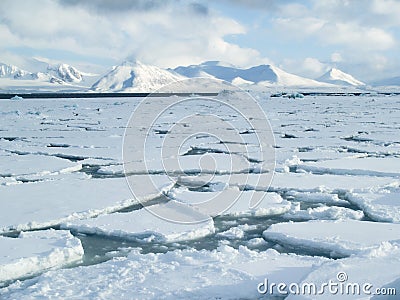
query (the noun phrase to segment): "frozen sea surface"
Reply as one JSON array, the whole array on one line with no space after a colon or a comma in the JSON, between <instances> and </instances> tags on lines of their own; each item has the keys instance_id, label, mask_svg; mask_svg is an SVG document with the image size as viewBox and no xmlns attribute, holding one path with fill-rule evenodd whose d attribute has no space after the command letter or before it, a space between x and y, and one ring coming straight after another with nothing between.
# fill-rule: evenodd
<instances>
[{"instance_id":1,"label":"frozen sea surface","mask_svg":"<svg viewBox=\"0 0 400 300\"><path fill-rule=\"evenodd\" d=\"M179 104L164 110L150 128L136 128L138 141L145 138L146 161L134 158L123 162L123 141L130 116L142 99L135 98L101 99L37 99L17 101L0 100L0 266L0 299L253 299L262 298L315 299L314 295L284 295L276 290L261 294L257 289L267 278L270 283L300 284L313 282L317 285L336 280L339 273L346 273L347 282L370 283L376 288L396 288L400 294L399 252L400 192L400 96L307 96L301 99L272 98L266 93L259 92L254 95L270 121L273 133L276 164L275 171L268 169L271 157L261 155L255 130L238 112L217 102L196 100L195 94L185 107L183 98L151 98L140 118L143 122L156 114L159 105L172 101ZM320 298L386 299L373 294L337 295L326 293ZM244 102L239 109L244 115L260 119L260 111L251 112ZM144 145L132 143L130 150L140 152ZM164 219L172 213L180 222L169 222ZM203 122L201 114L218 115ZM185 129L194 135L191 139L185 137ZM217 97L229 97L229 92ZM267 150L273 145L263 145Z\"/></svg>"}]
</instances>

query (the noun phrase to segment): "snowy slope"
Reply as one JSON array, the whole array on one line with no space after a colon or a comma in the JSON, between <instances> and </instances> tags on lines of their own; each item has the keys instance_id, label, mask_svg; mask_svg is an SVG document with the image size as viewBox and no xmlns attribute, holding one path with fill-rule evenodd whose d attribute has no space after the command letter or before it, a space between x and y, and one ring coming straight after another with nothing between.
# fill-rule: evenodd
<instances>
[{"instance_id":1,"label":"snowy slope","mask_svg":"<svg viewBox=\"0 0 400 300\"><path fill-rule=\"evenodd\" d=\"M103 92L111 91L118 92L152 92L162 87L167 84L184 79L185 77L170 71L159 68L155 66L147 65L137 61L133 62L127 61L117 66L112 69L112 70L102 77L92 86L92 90Z\"/></svg>"},{"instance_id":2,"label":"snowy slope","mask_svg":"<svg viewBox=\"0 0 400 300\"><path fill-rule=\"evenodd\" d=\"M329 86L331 85L288 73L272 65L260 65L245 69L239 68L216 61L209 61L198 65L192 65L184 67L183 66L175 68L174 71L184 76L190 77L205 76L210 76L240 85L251 85L268 86L272 85L287 86L308 86L312 87Z\"/></svg>"},{"instance_id":3,"label":"snowy slope","mask_svg":"<svg viewBox=\"0 0 400 300\"><path fill-rule=\"evenodd\" d=\"M329 83L340 85L353 86L362 86L366 84L356 79L351 75L344 72L338 69L334 68L332 68L327 72L323 75L317 79L319 81Z\"/></svg>"},{"instance_id":4,"label":"snowy slope","mask_svg":"<svg viewBox=\"0 0 400 300\"><path fill-rule=\"evenodd\" d=\"M277 78L276 82L276 85L285 86L289 86L310 87L334 87L332 84L326 83L321 82L307 78L299 76L286 72L281 69L274 66L269 66L272 71L273 71Z\"/></svg>"},{"instance_id":5,"label":"snowy slope","mask_svg":"<svg viewBox=\"0 0 400 300\"><path fill-rule=\"evenodd\" d=\"M23 70L16 66L8 64L0 63L0 78L4 78L21 79L34 79L34 74L30 72Z\"/></svg>"},{"instance_id":6,"label":"snowy slope","mask_svg":"<svg viewBox=\"0 0 400 300\"><path fill-rule=\"evenodd\" d=\"M73 83L78 83L82 81L83 79L83 73L82 73L74 67L67 64L61 64L57 65L49 65L48 68L48 72L47 72L51 77L51 79L54 78L61 80L62 82Z\"/></svg>"},{"instance_id":7,"label":"snowy slope","mask_svg":"<svg viewBox=\"0 0 400 300\"><path fill-rule=\"evenodd\" d=\"M80 90L92 85L95 74L81 72L76 68L70 65L63 63L53 63L36 59L32 59L27 62L29 71L14 65L2 63L0 63L0 85L2 90L9 91L26 91L24 92L49 90L56 91L61 87L63 89L67 88L70 89L72 88Z\"/></svg>"}]
</instances>

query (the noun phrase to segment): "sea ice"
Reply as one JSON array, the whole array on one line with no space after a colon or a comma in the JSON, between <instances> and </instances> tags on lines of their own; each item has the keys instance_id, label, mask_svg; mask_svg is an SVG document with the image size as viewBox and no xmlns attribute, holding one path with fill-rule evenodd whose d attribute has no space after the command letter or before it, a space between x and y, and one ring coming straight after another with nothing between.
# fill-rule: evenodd
<instances>
[{"instance_id":1,"label":"sea ice","mask_svg":"<svg viewBox=\"0 0 400 300\"><path fill-rule=\"evenodd\" d=\"M173 242L194 239L205 236L214 232L214 224L211 218L196 211L189 206L175 201L170 201L166 203L154 205L127 213L115 213L82 220L78 220L62 224L61 227L82 233L104 235L134 240L168 242ZM168 216L171 220L165 220Z\"/></svg>"},{"instance_id":2,"label":"sea ice","mask_svg":"<svg viewBox=\"0 0 400 300\"><path fill-rule=\"evenodd\" d=\"M351 220L325 221L318 220L298 223L280 223L271 225L268 229L263 232L263 237L268 241L273 241L287 246L314 251L320 251L328 254L333 257L343 257L359 253L377 246L383 242L387 242L400 240L400 224L379 223L373 222Z\"/></svg>"},{"instance_id":3,"label":"sea ice","mask_svg":"<svg viewBox=\"0 0 400 300\"><path fill-rule=\"evenodd\" d=\"M217 249L212 251L188 249L155 254L142 254L137 250L132 251L127 257L115 258L107 262L91 266L60 270L56 272L51 271L41 275L37 279L13 285L0 290L0 295L5 299L13 298L22 300L34 297L51 298L67 298L72 295L80 299L89 298L109 298L128 299L132 298L149 299L203 299L210 298L229 299L248 298L255 299L261 296L257 290L257 286L267 278L271 282L298 283L310 272L328 260L323 258L299 256L290 254L280 254L276 251L271 249L263 252L252 251L242 246L237 250L228 246L221 246Z\"/></svg>"},{"instance_id":4,"label":"sea ice","mask_svg":"<svg viewBox=\"0 0 400 300\"><path fill-rule=\"evenodd\" d=\"M332 206L321 206L314 208L309 208L306 210L292 210L284 214L282 217L286 219L293 220L331 220L352 219L359 220L363 218L364 214L362 211L349 209L348 208Z\"/></svg>"},{"instance_id":5,"label":"sea ice","mask_svg":"<svg viewBox=\"0 0 400 300\"><path fill-rule=\"evenodd\" d=\"M302 170L314 173L346 175L362 175L375 176L400 177L400 171L398 166L400 165L400 158L393 157L379 158L367 157L365 158L345 158L314 163L314 162L303 163L297 166L297 170Z\"/></svg>"},{"instance_id":6,"label":"sea ice","mask_svg":"<svg viewBox=\"0 0 400 300\"><path fill-rule=\"evenodd\" d=\"M125 178L116 178L98 179L88 178L83 175L73 174L66 174L56 180L29 183L14 185L0 186L0 192L2 199L2 210L0 210L0 231L6 232L12 230L25 230L39 228L56 225L65 221L96 216L100 214L112 212L130 206L139 202L149 200L161 194L162 184L158 191L152 188L153 194L139 194L134 197L129 188ZM136 176L134 182L140 186L141 176ZM147 193L150 189L144 189Z\"/></svg>"},{"instance_id":7,"label":"sea ice","mask_svg":"<svg viewBox=\"0 0 400 300\"><path fill-rule=\"evenodd\" d=\"M202 192L195 192L184 189L172 189L167 195L178 201L192 205L196 207L204 213L213 216L221 215L244 216L260 216L277 215L282 214L290 210L291 206L291 203L285 200L278 194L260 191L242 191L236 188L230 188L219 191L211 192L206 191Z\"/></svg>"},{"instance_id":8,"label":"sea ice","mask_svg":"<svg viewBox=\"0 0 400 300\"><path fill-rule=\"evenodd\" d=\"M53 268L61 267L78 261L82 259L84 252L80 240L72 236L69 231L51 230L43 230L45 231L21 232L18 238L0 236L0 284L23 277L28 277L47 270Z\"/></svg>"},{"instance_id":9,"label":"sea ice","mask_svg":"<svg viewBox=\"0 0 400 300\"><path fill-rule=\"evenodd\" d=\"M400 191L391 190L393 191L389 191L378 193L348 193L348 200L356 204L365 211L365 212L370 218L375 220L379 222L385 222L400 223Z\"/></svg>"},{"instance_id":10,"label":"sea ice","mask_svg":"<svg viewBox=\"0 0 400 300\"><path fill-rule=\"evenodd\" d=\"M315 285L320 292L323 283L328 284L331 280L338 288L336 293L330 293L328 288L325 288L324 292L316 295L312 292L308 295L290 295L287 299L349 299L395 299L398 294L400 285L398 280L400 276L400 251L398 243L383 242L382 244L357 256L353 256L334 261L330 261L318 267L305 277L300 285L307 283L311 283ZM388 295L377 295L378 289L384 292L388 292L387 288L396 288L396 294ZM386 287L386 291L381 289Z\"/></svg>"}]
</instances>

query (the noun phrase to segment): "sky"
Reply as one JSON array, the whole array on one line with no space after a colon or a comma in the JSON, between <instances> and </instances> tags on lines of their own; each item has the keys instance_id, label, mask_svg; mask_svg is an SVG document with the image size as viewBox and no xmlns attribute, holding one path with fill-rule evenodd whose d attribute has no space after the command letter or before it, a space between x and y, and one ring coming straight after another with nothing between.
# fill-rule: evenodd
<instances>
[{"instance_id":1,"label":"sky","mask_svg":"<svg viewBox=\"0 0 400 300\"><path fill-rule=\"evenodd\" d=\"M39 58L51 62L64 62L88 70L105 70L128 59L136 59L144 63L165 67L195 64L210 60L218 60L241 67L247 67L265 63L272 64L292 73L311 78L317 78L332 67L336 67L364 81L400 76L400 0L249 0L80 0L0 0L0 62L12 64L31 69L30 58Z\"/></svg>"}]
</instances>

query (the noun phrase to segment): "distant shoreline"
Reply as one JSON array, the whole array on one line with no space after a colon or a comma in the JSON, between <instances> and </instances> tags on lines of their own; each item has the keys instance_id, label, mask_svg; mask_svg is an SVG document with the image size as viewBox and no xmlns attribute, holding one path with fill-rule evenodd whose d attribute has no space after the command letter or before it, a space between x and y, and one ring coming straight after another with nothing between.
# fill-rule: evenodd
<instances>
[{"instance_id":1,"label":"distant shoreline","mask_svg":"<svg viewBox=\"0 0 400 300\"><path fill-rule=\"evenodd\" d=\"M219 94L214 92L204 93L205 92L197 93L196 92L190 93L118 93L112 92L108 93L104 93L66 92L67 93L59 92L41 92L39 93L0 93L0 99L10 99L15 96L21 97L25 99L41 99L64 98L120 98L124 97L131 98L156 97L160 97L179 96L188 97L193 95L204 96L216 96ZM301 92L302 95L307 96L359 96L390 95L400 95L400 92ZM291 93L272 93L270 97L279 97Z\"/></svg>"},{"instance_id":2,"label":"distant shoreline","mask_svg":"<svg viewBox=\"0 0 400 300\"><path fill-rule=\"evenodd\" d=\"M42 98L46 99L53 98L111 98L132 97L139 98L148 97L157 97L180 96L185 96L187 97L192 95L207 96L215 96L219 94L217 93L162 93L107 93L91 93L77 92L79 93L69 92L64 93L60 92L43 92L39 93L0 93L0 99L9 99L15 96L21 97L25 99L37 99Z\"/></svg>"}]
</instances>

